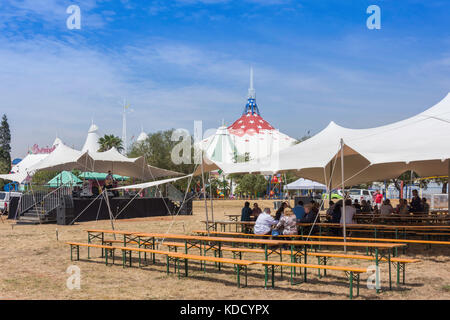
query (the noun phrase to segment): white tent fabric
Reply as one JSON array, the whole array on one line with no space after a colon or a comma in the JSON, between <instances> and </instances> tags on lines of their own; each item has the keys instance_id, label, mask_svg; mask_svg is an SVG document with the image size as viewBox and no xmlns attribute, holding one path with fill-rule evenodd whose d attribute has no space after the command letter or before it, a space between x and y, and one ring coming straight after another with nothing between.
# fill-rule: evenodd
<instances>
[{"instance_id":1,"label":"white tent fabric","mask_svg":"<svg viewBox=\"0 0 450 320\"><path fill-rule=\"evenodd\" d=\"M52 153L34 165L29 168L29 173L31 174L39 170L58 171L70 171L75 169L84 170L87 168L78 160L83 156L83 152L73 149L63 144L59 144Z\"/></svg>"},{"instance_id":2,"label":"white tent fabric","mask_svg":"<svg viewBox=\"0 0 450 320\"><path fill-rule=\"evenodd\" d=\"M113 148L105 152L87 152L83 157L79 159L79 163L85 163L88 170L95 172L106 172L110 171L115 174L147 180L154 179L166 176L176 176L183 175L180 173L147 165L144 157L132 158L128 158L120 153L114 148Z\"/></svg>"},{"instance_id":3,"label":"white tent fabric","mask_svg":"<svg viewBox=\"0 0 450 320\"><path fill-rule=\"evenodd\" d=\"M302 178L299 179L285 186L285 189L292 190L326 190L327 188L326 186L320 183L310 180Z\"/></svg>"},{"instance_id":4,"label":"white tent fabric","mask_svg":"<svg viewBox=\"0 0 450 320\"><path fill-rule=\"evenodd\" d=\"M152 187L167 183L173 182L178 180L187 178L192 176L192 174L181 177L173 178L156 181L126 186L120 187L111 190L138 189L143 189Z\"/></svg>"},{"instance_id":5,"label":"white tent fabric","mask_svg":"<svg viewBox=\"0 0 450 320\"><path fill-rule=\"evenodd\" d=\"M0 175L0 179L3 179L20 183L24 182L28 177L28 173L30 172L30 168L35 165L42 160L49 156L49 154L28 154L23 160L16 165L12 167L10 174L4 174Z\"/></svg>"},{"instance_id":6,"label":"white tent fabric","mask_svg":"<svg viewBox=\"0 0 450 320\"><path fill-rule=\"evenodd\" d=\"M100 137L98 133L98 127L94 124L92 123L91 127L89 129L87 137L83 147L81 151L84 152L88 151L91 152L96 152L100 149L100 145L97 141L101 138Z\"/></svg>"},{"instance_id":7,"label":"white tent fabric","mask_svg":"<svg viewBox=\"0 0 450 320\"><path fill-rule=\"evenodd\" d=\"M417 115L402 121L379 127L367 129L350 129L342 127L332 122L323 130L308 140L274 154L269 157L259 159L242 164L220 165L226 173L249 172L271 173L290 170L297 170L300 176L326 184L331 181L332 186L338 186L341 182L340 159L337 155L340 149L340 139L344 140L344 168L346 185L354 184L397 177L406 170L413 170L422 176L437 175L446 175L448 171L448 160L450 156L450 149L447 144L450 139L450 93L444 99L431 108Z\"/></svg>"}]
</instances>

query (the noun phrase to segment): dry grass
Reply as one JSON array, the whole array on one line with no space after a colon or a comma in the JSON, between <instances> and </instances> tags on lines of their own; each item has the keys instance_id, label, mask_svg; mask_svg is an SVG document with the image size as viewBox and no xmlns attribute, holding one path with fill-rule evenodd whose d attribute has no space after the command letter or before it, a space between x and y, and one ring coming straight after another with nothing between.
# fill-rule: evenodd
<instances>
[{"instance_id":1,"label":"dry grass","mask_svg":"<svg viewBox=\"0 0 450 320\"><path fill-rule=\"evenodd\" d=\"M179 278L173 274L166 276L164 261L141 269L135 267L123 269L119 262L114 266L105 266L99 257L99 252L94 251L94 259L70 262L69 247L63 243L70 240L86 242L88 236L84 230L88 228L110 228L110 221L87 222L72 226L41 225L37 226L27 226L15 225L8 221L0 224L0 299L237 299L348 299L348 283L343 273L332 272L325 278L319 279L314 271L309 272L309 283L291 286L288 281L287 272L284 280L278 279L275 290L264 290L264 277L262 266L251 266L249 273L249 287L237 289L232 268L228 265L219 273L212 264L207 267L208 272L202 273L193 262L190 278ZM450 299L450 277L449 258L450 248L437 247L427 251L422 245L408 249L407 256L423 259L420 263L407 267L407 284L398 287L394 284L394 291L385 291L378 295L372 290L366 288L367 275L362 275L360 299ZM189 233L190 231L205 227L200 222L204 217L203 201L194 202L194 216L163 217L123 220L116 221L116 229L155 232ZM225 219L224 213L239 213L244 201L215 201L214 212L216 220ZM66 286L67 275L66 270L72 264L79 266L81 270L81 290L69 290ZM334 260L332 264L363 266L368 266L370 262ZM385 289L387 285L387 264L382 266L382 283ZM272 207L272 201L259 201L261 207L268 206ZM81 259L87 258L86 249L81 248ZM58 229L59 241L55 238Z\"/></svg>"}]
</instances>

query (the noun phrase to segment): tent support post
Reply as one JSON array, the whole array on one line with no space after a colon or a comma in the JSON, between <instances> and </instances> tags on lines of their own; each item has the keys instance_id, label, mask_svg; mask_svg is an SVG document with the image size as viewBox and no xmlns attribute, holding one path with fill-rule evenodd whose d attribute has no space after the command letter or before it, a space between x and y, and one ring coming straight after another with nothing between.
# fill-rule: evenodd
<instances>
[{"instance_id":1,"label":"tent support post","mask_svg":"<svg viewBox=\"0 0 450 320\"><path fill-rule=\"evenodd\" d=\"M450 159L447 159L448 165L448 174L447 187L448 203L448 212L450 215Z\"/></svg>"},{"instance_id":2,"label":"tent support post","mask_svg":"<svg viewBox=\"0 0 450 320\"><path fill-rule=\"evenodd\" d=\"M211 172L209 172L209 176L210 192L210 198L211 208L211 212L212 222L214 223L215 219L214 221L213 205L213 198L212 187L211 176Z\"/></svg>"},{"instance_id":3,"label":"tent support post","mask_svg":"<svg viewBox=\"0 0 450 320\"><path fill-rule=\"evenodd\" d=\"M202 149L201 158L201 172L203 188L203 193L205 206L206 222L207 228L207 232L208 236L210 235L209 232L209 227L208 210L206 195L206 189L204 175L203 156L203 151Z\"/></svg>"},{"instance_id":4,"label":"tent support post","mask_svg":"<svg viewBox=\"0 0 450 320\"><path fill-rule=\"evenodd\" d=\"M345 243L346 243L346 208L345 202L346 198L345 194L344 175L344 142L342 138L341 140L341 172L342 186L342 190L344 197L343 201L344 201L342 208L343 220L343 224L344 244L344 252L347 252Z\"/></svg>"},{"instance_id":5,"label":"tent support post","mask_svg":"<svg viewBox=\"0 0 450 320\"><path fill-rule=\"evenodd\" d=\"M115 230L114 225L113 219L113 215L110 206L108 194L108 190L107 192L106 188L103 192L103 196L107 205L110 217L111 227L112 225L112 230ZM116 240L116 236L117 235L113 234L114 236L114 240Z\"/></svg>"}]
</instances>

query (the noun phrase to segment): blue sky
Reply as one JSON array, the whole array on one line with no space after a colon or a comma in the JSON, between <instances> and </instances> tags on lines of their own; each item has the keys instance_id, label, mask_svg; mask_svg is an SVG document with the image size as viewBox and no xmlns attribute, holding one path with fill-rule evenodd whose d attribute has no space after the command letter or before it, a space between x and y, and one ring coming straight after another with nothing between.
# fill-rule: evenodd
<instances>
[{"instance_id":1,"label":"blue sky","mask_svg":"<svg viewBox=\"0 0 450 320\"><path fill-rule=\"evenodd\" d=\"M56 134L68 145L81 148L92 117L102 133L121 135L122 125L120 101L126 98L135 110L128 117L128 137L137 136L142 125L147 132L175 128L185 128L193 132L193 120L203 120L204 129L218 127L223 119L228 125L239 117L246 102L249 68L254 67L257 102L263 117L283 132L295 138L303 136L308 130L316 134L332 120L343 126L358 128L372 127L403 119L424 110L441 100L450 90L450 36L449 27L450 3L446 1L425 1L239 0L161 0L155 1L97 0L64 1L50 0L0 0L0 113L8 114L13 136L13 157L20 157L35 143L44 146L52 143ZM67 6L77 4L81 10L81 30L70 30L66 28ZM368 30L366 8L373 3L381 8L381 30Z\"/></svg>"}]
</instances>

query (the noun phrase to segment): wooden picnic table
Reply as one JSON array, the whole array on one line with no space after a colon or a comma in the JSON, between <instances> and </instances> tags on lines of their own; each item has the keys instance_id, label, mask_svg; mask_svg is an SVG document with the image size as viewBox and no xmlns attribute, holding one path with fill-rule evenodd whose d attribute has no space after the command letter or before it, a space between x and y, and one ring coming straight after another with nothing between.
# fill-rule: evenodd
<instances>
[{"instance_id":1,"label":"wooden picnic table","mask_svg":"<svg viewBox=\"0 0 450 320\"><path fill-rule=\"evenodd\" d=\"M269 256L275 253L280 256L280 262L282 259L282 245L290 245L291 249L291 259L295 259L295 257L301 255L307 264L307 251L309 246L318 246L322 245L342 247L363 247L375 249L375 261L377 268L384 256L389 265L389 275L391 274L391 251L395 248L403 247L406 244L396 243L353 242L292 240L277 240L255 239L220 237L197 236L177 234L151 233L129 232L128 231L122 232L118 230L95 230L91 229L86 231L90 234L95 234L97 239L104 241L104 233L117 234L122 234L124 238L124 246L132 242L145 247L149 246L152 249L156 249L157 239L164 239L182 240L185 244L185 253L188 253L189 248L196 247L203 248L203 256L210 250L216 250L220 258L222 255L222 245L225 243L231 243L233 247L236 244L247 244L260 245L264 246L265 260L268 260ZM378 273L377 274L376 282L379 284ZM387 250L387 256L382 255ZM153 254L153 260L155 263L155 254ZM306 282L306 269L304 279ZM389 276L390 280L390 289L391 287L391 277ZM296 247L302 247L297 250ZM392 253L395 257L395 252Z\"/></svg>"},{"instance_id":2,"label":"wooden picnic table","mask_svg":"<svg viewBox=\"0 0 450 320\"><path fill-rule=\"evenodd\" d=\"M230 221L238 221L238 220L241 215L239 214L226 214L224 215L228 217Z\"/></svg>"}]
</instances>

